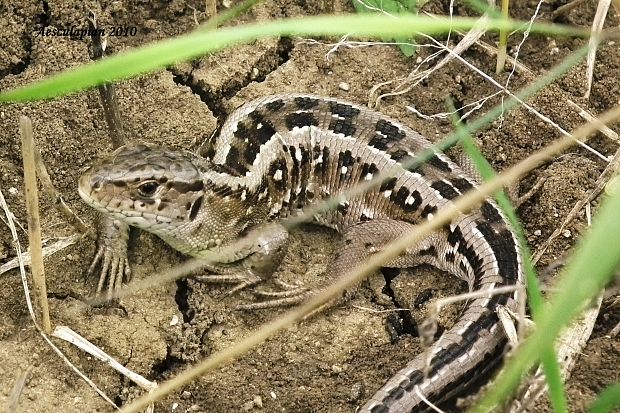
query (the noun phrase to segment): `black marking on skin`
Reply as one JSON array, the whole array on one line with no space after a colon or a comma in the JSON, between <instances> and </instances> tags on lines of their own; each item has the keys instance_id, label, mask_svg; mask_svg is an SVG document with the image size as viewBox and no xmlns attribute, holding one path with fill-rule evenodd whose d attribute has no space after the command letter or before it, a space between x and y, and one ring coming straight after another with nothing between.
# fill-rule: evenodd
<instances>
[{"instance_id":1,"label":"black marking on skin","mask_svg":"<svg viewBox=\"0 0 620 413\"><path fill-rule=\"evenodd\" d=\"M459 227L457 225L453 231L448 228L448 232L447 240L450 245L454 247L457 243L465 243L466 241Z\"/></svg>"},{"instance_id":2,"label":"black marking on skin","mask_svg":"<svg viewBox=\"0 0 620 413\"><path fill-rule=\"evenodd\" d=\"M320 165L317 165L317 167L320 167L320 171L321 175L324 179L328 176L329 170L328 172L329 161L330 151L329 149L326 145L322 150L322 161Z\"/></svg>"},{"instance_id":3,"label":"black marking on skin","mask_svg":"<svg viewBox=\"0 0 620 413\"><path fill-rule=\"evenodd\" d=\"M349 118L341 119L332 118L329 125L328 124L328 129L332 131L337 134L343 134L346 136L353 136L357 129L354 125L353 121Z\"/></svg>"},{"instance_id":4,"label":"black marking on skin","mask_svg":"<svg viewBox=\"0 0 620 413\"><path fill-rule=\"evenodd\" d=\"M337 207L337 211L341 213L344 216L346 216L348 212L349 208L349 203L347 202L343 203L339 203Z\"/></svg>"},{"instance_id":5,"label":"black marking on skin","mask_svg":"<svg viewBox=\"0 0 620 413\"><path fill-rule=\"evenodd\" d=\"M281 99L277 99L279 100L275 100L266 104L265 103L265 107L270 111L273 112L275 112L282 108L285 104L285 102Z\"/></svg>"},{"instance_id":6,"label":"black marking on skin","mask_svg":"<svg viewBox=\"0 0 620 413\"><path fill-rule=\"evenodd\" d=\"M288 146L286 145L282 145L282 150L286 153L288 153Z\"/></svg>"},{"instance_id":7,"label":"black marking on skin","mask_svg":"<svg viewBox=\"0 0 620 413\"><path fill-rule=\"evenodd\" d=\"M432 214L436 213L437 209L437 207L429 204L425 206L422 211L421 214L422 217L425 218L430 214Z\"/></svg>"},{"instance_id":8,"label":"black marking on skin","mask_svg":"<svg viewBox=\"0 0 620 413\"><path fill-rule=\"evenodd\" d=\"M362 213L360 216L359 221L362 222L370 221L372 219L366 215Z\"/></svg>"},{"instance_id":9,"label":"black marking on skin","mask_svg":"<svg viewBox=\"0 0 620 413\"><path fill-rule=\"evenodd\" d=\"M486 332L494 325L499 322L494 310L497 305L506 300L505 296L496 299L492 298L488 305L489 310L484 314L464 332L460 343L453 343L445 348L438 351L431 361L430 366L429 376L435 375L438 371L463 355L470 350L478 339L481 332ZM391 390L384 399L383 407L385 412L388 412L387 406L391 406L394 402L402 398L404 392L412 392L416 386L422 382L425 377L423 371L415 370L408 375L408 378L401 381L398 386ZM379 412L383 410L375 410Z\"/></svg>"},{"instance_id":10,"label":"black marking on skin","mask_svg":"<svg viewBox=\"0 0 620 413\"><path fill-rule=\"evenodd\" d=\"M240 154L238 149L236 147L232 146L229 151L226 157L225 164L229 167L235 170L239 174L243 175L248 172L248 168L243 164L239 163L240 158Z\"/></svg>"},{"instance_id":11,"label":"black marking on skin","mask_svg":"<svg viewBox=\"0 0 620 413\"><path fill-rule=\"evenodd\" d=\"M452 172L452 170L449 165L449 164L442 160L436 155L438 154L433 154L425 161L429 164L433 166L441 171L448 173Z\"/></svg>"},{"instance_id":12,"label":"black marking on skin","mask_svg":"<svg viewBox=\"0 0 620 413\"><path fill-rule=\"evenodd\" d=\"M414 158L406 150L402 149L398 149L394 151L387 151L387 154L394 160L403 166L407 171L412 172L418 172L419 166L412 165ZM407 165L406 167L403 165Z\"/></svg>"},{"instance_id":13,"label":"black marking on skin","mask_svg":"<svg viewBox=\"0 0 620 413\"><path fill-rule=\"evenodd\" d=\"M189 216L189 218L192 222L196 218L200 209L202 205L203 200L203 196L198 197L191 207L191 210Z\"/></svg>"},{"instance_id":14,"label":"black marking on skin","mask_svg":"<svg viewBox=\"0 0 620 413\"><path fill-rule=\"evenodd\" d=\"M379 172L378 168L377 168L375 163L367 164L369 163L364 163L362 166L360 176L361 180L365 180L369 172L374 178L375 174Z\"/></svg>"},{"instance_id":15,"label":"black marking on skin","mask_svg":"<svg viewBox=\"0 0 620 413\"><path fill-rule=\"evenodd\" d=\"M412 204L407 204L406 201L410 194L409 190L406 186L401 186L396 193L394 191L390 196L390 200L406 212L410 213L416 211L421 204L422 203L422 199L418 191L414 190L411 194L414 200Z\"/></svg>"},{"instance_id":16,"label":"black marking on skin","mask_svg":"<svg viewBox=\"0 0 620 413\"><path fill-rule=\"evenodd\" d=\"M257 111L255 111L248 114L247 118L237 123L237 130L233 133L238 143L235 145L243 149L244 159L247 165L252 165L257 155L260 151L261 146L270 140L276 132L269 120L265 119L263 115Z\"/></svg>"},{"instance_id":17,"label":"black marking on skin","mask_svg":"<svg viewBox=\"0 0 620 413\"><path fill-rule=\"evenodd\" d=\"M381 405L377 405L371 408L370 412L373 413L389 413L389 409L385 406L382 403Z\"/></svg>"},{"instance_id":18,"label":"black marking on skin","mask_svg":"<svg viewBox=\"0 0 620 413\"><path fill-rule=\"evenodd\" d=\"M291 130L295 127L301 128L305 126L313 126L311 125L317 126L319 123L317 118L311 113L289 113L285 118L285 124L288 129Z\"/></svg>"},{"instance_id":19,"label":"black marking on skin","mask_svg":"<svg viewBox=\"0 0 620 413\"><path fill-rule=\"evenodd\" d=\"M445 261L449 263L454 263L455 259L455 254L453 252L449 252L445 254Z\"/></svg>"},{"instance_id":20,"label":"black marking on skin","mask_svg":"<svg viewBox=\"0 0 620 413\"><path fill-rule=\"evenodd\" d=\"M298 108L301 109L305 110L313 108L318 106L319 104L319 100L315 98L305 97L295 97L294 101Z\"/></svg>"},{"instance_id":21,"label":"black marking on skin","mask_svg":"<svg viewBox=\"0 0 620 413\"><path fill-rule=\"evenodd\" d=\"M165 209L168 206L167 203L162 202L160 201L159 205L157 207L157 211L161 211Z\"/></svg>"},{"instance_id":22,"label":"black marking on skin","mask_svg":"<svg viewBox=\"0 0 620 413\"><path fill-rule=\"evenodd\" d=\"M350 178L351 174L355 160L352 156L350 150L346 150L345 152L340 152L338 155L338 171L340 174L341 178L340 180L346 182ZM347 168L346 172L344 175L340 173L342 168L343 166Z\"/></svg>"},{"instance_id":23,"label":"black marking on skin","mask_svg":"<svg viewBox=\"0 0 620 413\"><path fill-rule=\"evenodd\" d=\"M483 216L489 223L493 223L497 222L502 221L502 217L496 207L487 201L485 201L481 206L481 211Z\"/></svg>"},{"instance_id":24,"label":"black marking on skin","mask_svg":"<svg viewBox=\"0 0 620 413\"><path fill-rule=\"evenodd\" d=\"M297 159L296 151L300 149L290 144L289 149L290 155L292 159L293 165L291 169L290 174L291 179L290 188L296 188L298 184L300 176L300 163ZM293 194L291 191L291 197Z\"/></svg>"},{"instance_id":25,"label":"black marking on skin","mask_svg":"<svg viewBox=\"0 0 620 413\"><path fill-rule=\"evenodd\" d=\"M466 192L474 187L472 183L470 183L467 179L463 178L455 178L451 180L451 182L461 193L462 194Z\"/></svg>"},{"instance_id":26,"label":"black marking on skin","mask_svg":"<svg viewBox=\"0 0 620 413\"><path fill-rule=\"evenodd\" d=\"M252 120L248 127L252 130L252 136L258 138L258 142L261 144L264 144L268 142L276 132L275 128L273 126L270 121L264 118L259 112L256 111L249 114L248 118ZM260 123L261 127L257 128Z\"/></svg>"},{"instance_id":27,"label":"black marking on skin","mask_svg":"<svg viewBox=\"0 0 620 413\"><path fill-rule=\"evenodd\" d=\"M120 180L115 180L111 181L114 186L122 188L127 186L127 182L119 179ZM95 190L94 186L93 184L93 187Z\"/></svg>"},{"instance_id":28,"label":"black marking on skin","mask_svg":"<svg viewBox=\"0 0 620 413\"><path fill-rule=\"evenodd\" d=\"M406 135L406 133L398 127L392 123L384 119L380 119L376 124L375 129L378 133L369 141L369 145L374 147L380 150L386 150L390 145L403 139Z\"/></svg>"},{"instance_id":29,"label":"black marking on skin","mask_svg":"<svg viewBox=\"0 0 620 413\"><path fill-rule=\"evenodd\" d=\"M478 223L477 228L481 233L493 251L499 267L499 274L511 284L517 283L518 278L518 268L517 247L514 242L512 234L508 228L503 228L497 232L487 223Z\"/></svg>"},{"instance_id":30,"label":"black marking on skin","mask_svg":"<svg viewBox=\"0 0 620 413\"><path fill-rule=\"evenodd\" d=\"M478 318L477 322L470 325L461 336L463 340L459 343L453 343L440 351L431 359L429 375L435 375L441 369L470 350L479 337L481 332L487 331L500 321L494 310L499 305L504 305L507 301L507 296L503 295L499 295L491 298L487 306L487 311Z\"/></svg>"},{"instance_id":31,"label":"black marking on skin","mask_svg":"<svg viewBox=\"0 0 620 413\"><path fill-rule=\"evenodd\" d=\"M275 188L279 191L285 191L287 187L288 183L288 170L286 167L286 162L282 159L277 159L272 162L269 168L268 173L268 177L274 184ZM277 180L273 177L279 169L281 172L281 180Z\"/></svg>"},{"instance_id":32,"label":"black marking on skin","mask_svg":"<svg viewBox=\"0 0 620 413\"><path fill-rule=\"evenodd\" d=\"M459 266L460 271L464 274L468 274L467 269L467 268L463 262L461 261L458 266Z\"/></svg>"},{"instance_id":33,"label":"black marking on skin","mask_svg":"<svg viewBox=\"0 0 620 413\"><path fill-rule=\"evenodd\" d=\"M437 257L437 250L435 246L431 245L431 246L425 249L420 250L419 253L420 256L426 256Z\"/></svg>"},{"instance_id":34,"label":"black marking on skin","mask_svg":"<svg viewBox=\"0 0 620 413\"><path fill-rule=\"evenodd\" d=\"M384 192L382 191L393 190L395 186L397 181L397 177L394 177L390 178L386 178L381 184L379 191Z\"/></svg>"},{"instance_id":35,"label":"black marking on skin","mask_svg":"<svg viewBox=\"0 0 620 413\"><path fill-rule=\"evenodd\" d=\"M204 182L201 180L194 180L196 181L189 182L173 181L169 181L166 185L180 193L198 192L204 190Z\"/></svg>"},{"instance_id":36,"label":"black marking on skin","mask_svg":"<svg viewBox=\"0 0 620 413\"><path fill-rule=\"evenodd\" d=\"M439 180L432 183L431 186L432 188L437 190L443 198L451 200L459 196L459 194L452 185L443 181L444 180Z\"/></svg>"},{"instance_id":37,"label":"black marking on skin","mask_svg":"<svg viewBox=\"0 0 620 413\"><path fill-rule=\"evenodd\" d=\"M337 115L346 119L351 119L355 117L360 114L360 109L354 107L348 104L341 103L334 101L329 101L328 103L331 112Z\"/></svg>"}]
</instances>

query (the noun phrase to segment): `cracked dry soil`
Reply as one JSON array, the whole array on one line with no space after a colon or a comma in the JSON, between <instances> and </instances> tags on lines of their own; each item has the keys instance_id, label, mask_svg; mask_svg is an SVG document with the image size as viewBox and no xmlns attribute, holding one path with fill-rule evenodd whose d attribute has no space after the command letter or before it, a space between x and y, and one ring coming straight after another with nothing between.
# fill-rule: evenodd
<instances>
[{"instance_id":1,"label":"cracked dry soil","mask_svg":"<svg viewBox=\"0 0 620 413\"><path fill-rule=\"evenodd\" d=\"M276 411L285 412L351 412L420 349L414 326L425 317L426 299L446 296L464 290L455 278L428 268L394 277L372 277L352 301L278 335L241 358L174 392L158 404L157 411L194 412ZM289 38L259 40L116 85L126 137L194 150L236 106L256 97L277 92L310 92L365 103L373 85L406 76L416 66L415 59L407 59L392 47L340 48L325 59L335 39L322 39L320 44ZM122 300L116 308L91 308L83 300L95 287L95 280L84 277L95 248L91 241L82 241L45 260L53 325L68 325L134 371L161 383L187 366L243 338L283 310L236 312L230 308L254 298L249 290L223 299L224 287L202 285L190 279L152 288ZM137 27L137 36L109 38L110 54L193 30L195 10L202 10L205 2L79 2L75 1L26 1L18 5L0 2L0 90L11 89L89 61L90 39L36 36L38 27L84 27L88 8L95 11L102 26ZM0 107L0 185L14 215L25 225L22 170L17 121L19 113L28 115L34 122L35 138L57 189L68 203L88 224L94 222L95 212L80 201L76 189L77 176L95 158L111 150L107 130L95 89L51 101ZM17 375L32 365L32 372L19 402L18 412L66 411L110 411L110 407L60 361L38 336L27 313L18 273L14 270L1 276L0 303L0 401L4 406ZM520 182L520 191L525 193L542 174L550 176L541 190L518 210L531 247L534 251L553 231L578 199L585 195L606 165L584 149L575 149L540 168ZM385 100L379 109L436 141L453 129L449 121L420 119L405 109L408 104L427 114L443 112L447 96L462 106L495 92L494 87L460 64L452 62L404 95ZM592 96L583 99L584 68L581 64L532 99L531 104L568 131L583 121L566 106L565 99L572 99L596 114L610 108L620 100L620 51L617 44L604 44L598 51ZM620 313L605 301L590 341L581 356L567 387L571 411L582 411L604 387L619 380L620 343L606 335L620 319ZM518 108L477 136L486 157L501 171L557 137L559 132L526 111ZM289 252L276 277L309 285L320 283L337 234L308 225L293 232ZM127 380L68 344L58 343L70 359L120 405L143 393ZM261 4L231 24L322 13L353 11L348 2L278 0ZM584 43L580 40L531 36L521 49L520 61L539 75ZM136 279L142 279L158 269L171 267L185 259L156 238L142 232L130 253ZM45 195L41 195L43 238L51 240L74 233ZM409 331L393 341L386 329L386 314L367 311L409 306L413 302L420 306L405 323ZM584 218L570 226L571 236L558 239L540 263L542 267L568 252L582 231ZM595 10L593 5L584 4L556 21L589 26ZM474 46L463 57L487 73L494 73L495 60ZM0 229L0 264L15 255L8 229ZM511 15L529 20L536 3L516 0ZM606 156L614 153L617 145L598 135L591 144ZM443 312L440 326L447 328L459 312L458 305ZM529 75L517 73L511 83L515 90L533 81ZM434 1L425 6L432 12L447 14L447 2ZM542 5L543 19L564 2L552 0ZM611 11L605 24L618 26L618 17ZM534 410L549 411L548 403L542 400ZM465 6L457 5L456 14L472 14ZM509 40L514 47L522 38L514 34ZM19 232L22 245L27 244L25 232ZM459 411L453 403L445 411ZM499 101L493 98L482 111ZM552 285L553 276L543 280ZM497 78L505 83L506 73ZM347 83L348 92L338 86Z\"/></svg>"}]
</instances>

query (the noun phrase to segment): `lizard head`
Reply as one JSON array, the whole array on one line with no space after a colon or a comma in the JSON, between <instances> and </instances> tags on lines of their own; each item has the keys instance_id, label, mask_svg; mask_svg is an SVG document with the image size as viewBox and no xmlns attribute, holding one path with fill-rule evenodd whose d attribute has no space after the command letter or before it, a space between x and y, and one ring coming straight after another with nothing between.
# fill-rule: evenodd
<instances>
[{"instance_id":1,"label":"lizard head","mask_svg":"<svg viewBox=\"0 0 620 413\"><path fill-rule=\"evenodd\" d=\"M79 179L79 193L84 201L99 211L146 230L157 233L159 229L180 226L192 221L201 208L204 193L204 184L200 171L193 161L194 155L188 152L173 150L153 145L139 144L129 144L115 150L110 156L99 161L89 168Z\"/></svg>"}]
</instances>

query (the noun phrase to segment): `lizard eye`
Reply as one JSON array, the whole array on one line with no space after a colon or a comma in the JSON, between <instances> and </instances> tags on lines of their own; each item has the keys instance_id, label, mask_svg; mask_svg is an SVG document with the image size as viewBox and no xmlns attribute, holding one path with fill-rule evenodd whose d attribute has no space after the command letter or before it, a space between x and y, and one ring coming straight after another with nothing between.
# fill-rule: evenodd
<instances>
[{"instance_id":1,"label":"lizard eye","mask_svg":"<svg viewBox=\"0 0 620 413\"><path fill-rule=\"evenodd\" d=\"M142 196L147 197L152 197L155 193L159 187L158 183L153 181L149 181L144 183L143 183L138 187L138 191Z\"/></svg>"}]
</instances>

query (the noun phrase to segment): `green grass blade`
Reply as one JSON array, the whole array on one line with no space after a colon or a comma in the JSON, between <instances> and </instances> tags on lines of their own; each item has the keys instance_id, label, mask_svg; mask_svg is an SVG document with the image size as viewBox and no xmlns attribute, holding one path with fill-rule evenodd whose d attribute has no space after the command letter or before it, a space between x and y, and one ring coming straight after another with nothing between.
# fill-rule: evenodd
<instances>
[{"instance_id":1,"label":"green grass blade","mask_svg":"<svg viewBox=\"0 0 620 413\"><path fill-rule=\"evenodd\" d=\"M614 409L620 408L620 383L615 383L603 390L595 401L591 406L588 413L606 413L614 411Z\"/></svg>"},{"instance_id":2,"label":"green grass blade","mask_svg":"<svg viewBox=\"0 0 620 413\"><path fill-rule=\"evenodd\" d=\"M450 29L457 30L467 30L476 23L476 19L469 18L437 19L420 16L405 16L399 17L360 15L347 15L345 16L322 16L257 23L206 31L200 30L183 36L161 41L72 69L20 88L0 93L0 102L20 102L51 98L64 95L106 82L127 78L155 70L180 61L189 59L212 52L233 44L246 42L265 37L287 35L340 35L348 33L363 35L384 37L408 36L420 31L431 35L446 32ZM587 36L588 32L568 26L537 24L532 27L532 31L553 35L576 36ZM516 29L523 24L518 21L500 20L488 21L485 30Z\"/></svg>"}]
</instances>

